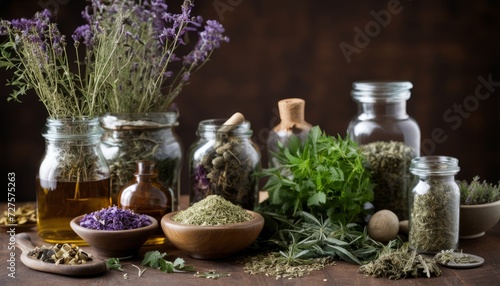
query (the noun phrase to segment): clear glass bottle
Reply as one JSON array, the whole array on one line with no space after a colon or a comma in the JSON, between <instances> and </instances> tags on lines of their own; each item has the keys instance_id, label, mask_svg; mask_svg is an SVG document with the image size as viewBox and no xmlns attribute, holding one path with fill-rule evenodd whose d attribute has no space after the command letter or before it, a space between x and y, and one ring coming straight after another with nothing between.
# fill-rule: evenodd
<instances>
[{"instance_id":1,"label":"clear glass bottle","mask_svg":"<svg viewBox=\"0 0 500 286\"><path fill-rule=\"evenodd\" d=\"M168 213L172 212L174 208L174 195L172 190L159 181L157 172L155 166L155 162L151 160L142 160L137 162L137 170L134 175L135 179L121 191L118 197L118 206L122 209L130 209L136 213L148 215L154 217L160 223L163 216ZM153 235L148 240L145 244L162 244L165 240L165 236L160 226Z\"/></svg>"},{"instance_id":2,"label":"clear glass bottle","mask_svg":"<svg viewBox=\"0 0 500 286\"><path fill-rule=\"evenodd\" d=\"M258 203L259 186L255 173L260 171L260 152L256 144L251 140L252 132L249 121L234 125L222 125L226 121L222 119L211 119L200 122L197 132L198 140L190 147L189 155L190 204L201 200L210 195L216 194L235 204L247 209L254 209Z\"/></svg>"},{"instance_id":3,"label":"clear glass bottle","mask_svg":"<svg viewBox=\"0 0 500 286\"><path fill-rule=\"evenodd\" d=\"M410 96L411 83L406 81L399 82L354 82L351 94L358 105L358 115L350 121L347 131L349 138L358 143L367 160L367 166L371 171L375 185L373 202L375 211L385 209L393 211L401 221L408 219L408 196L413 178L409 170L412 159L420 155L420 129L415 120L407 114L406 104Z\"/></svg>"},{"instance_id":4,"label":"clear glass bottle","mask_svg":"<svg viewBox=\"0 0 500 286\"><path fill-rule=\"evenodd\" d=\"M305 121L305 100L298 98L288 98L279 101L278 105L280 117L280 123L274 127L272 131L270 132L267 140L268 162L269 167L276 167L279 165L274 155L279 150L279 146L287 146L288 142L292 136L296 136L300 140L304 142L308 135L312 125Z\"/></svg>"},{"instance_id":5,"label":"clear glass bottle","mask_svg":"<svg viewBox=\"0 0 500 286\"><path fill-rule=\"evenodd\" d=\"M180 194L180 178L182 166L182 144L174 129L178 124L178 112L174 111L165 112L138 114L107 114L100 118L104 133L101 139L101 149L111 170L111 195L113 204L117 204L117 198L120 191L133 179L137 161L144 160L154 160L160 181L175 193L174 201L177 211Z\"/></svg>"},{"instance_id":6,"label":"clear glass bottle","mask_svg":"<svg viewBox=\"0 0 500 286\"><path fill-rule=\"evenodd\" d=\"M63 243L86 244L71 228L69 222L77 216L95 211L110 206L110 194L109 190L110 174L108 166L99 146L99 140L102 134L98 118L78 120L70 119L48 119L42 134L45 139L46 147L36 179L37 207L37 228L39 236L48 243Z\"/></svg>"},{"instance_id":7,"label":"clear glass bottle","mask_svg":"<svg viewBox=\"0 0 500 286\"><path fill-rule=\"evenodd\" d=\"M410 170L417 178L411 193L410 198L409 239L409 243L411 247L419 252L426 253L436 253L444 250L457 249L459 240L459 220L460 198L460 192L454 176L459 172L458 159L444 156L424 156L412 160Z\"/></svg>"}]
</instances>

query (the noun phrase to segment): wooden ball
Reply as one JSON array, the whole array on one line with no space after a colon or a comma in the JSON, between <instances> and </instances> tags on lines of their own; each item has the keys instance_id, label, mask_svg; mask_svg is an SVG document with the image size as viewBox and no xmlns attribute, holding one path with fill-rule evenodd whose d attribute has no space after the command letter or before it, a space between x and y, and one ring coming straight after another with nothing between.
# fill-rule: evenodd
<instances>
[{"instance_id":1,"label":"wooden ball","mask_svg":"<svg viewBox=\"0 0 500 286\"><path fill-rule=\"evenodd\" d=\"M380 242L385 243L396 238L399 231L399 222L398 218L396 214L389 210L380 210L373 215L370 219L368 223L368 235L373 239Z\"/></svg>"}]
</instances>

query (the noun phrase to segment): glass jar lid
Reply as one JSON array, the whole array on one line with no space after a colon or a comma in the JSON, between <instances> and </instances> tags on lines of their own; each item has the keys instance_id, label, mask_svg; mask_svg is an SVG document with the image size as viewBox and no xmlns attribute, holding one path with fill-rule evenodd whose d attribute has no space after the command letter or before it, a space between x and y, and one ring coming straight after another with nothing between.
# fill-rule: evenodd
<instances>
[{"instance_id":1,"label":"glass jar lid","mask_svg":"<svg viewBox=\"0 0 500 286\"><path fill-rule=\"evenodd\" d=\"M362 102L377 102L379 101L386 102L408 100L411 94L410 90L413 86L411 82L407 81L358 81L353 83L352 87L351 96L356 100Z\"/></svg>"}]
</instances>

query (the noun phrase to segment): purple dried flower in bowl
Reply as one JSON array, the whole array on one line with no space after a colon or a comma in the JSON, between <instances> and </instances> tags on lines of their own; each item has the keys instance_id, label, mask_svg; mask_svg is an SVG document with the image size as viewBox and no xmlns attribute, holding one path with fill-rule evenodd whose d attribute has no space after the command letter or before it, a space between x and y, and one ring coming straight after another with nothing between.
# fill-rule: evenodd
<instances>
[{"instance_id":1,"label":"purple dried flower in bowl","mask_svg":"<svg viewBox=\"0 0 500 286\"><path fill-rule=\"evenodd\" d=\"M113 231L118 230L123 230L134 229L150 225L152 223L148 216L141 214L137 214L130 210L122 210L116 206L112 206L86 215L80 220L80 226L91 229L98 230L109 230Z\"/></svg>"},{"instance_id":2,"label":"purple dried flower in bowl","mask_svg":"<svg viewBox=\"0 0 500 286\"><path fill-rule=\"evenodd\" d=\"M120 259L129 258L135 256L140 248L155 231L158 227L158 221L154 218L147 215L135 213L129 210L123 210L115 206L91 213L74 218L70 223L71 228L92 247L94 251L98 256L103 257L122 258Z\"/></svg>"}]
</instances>

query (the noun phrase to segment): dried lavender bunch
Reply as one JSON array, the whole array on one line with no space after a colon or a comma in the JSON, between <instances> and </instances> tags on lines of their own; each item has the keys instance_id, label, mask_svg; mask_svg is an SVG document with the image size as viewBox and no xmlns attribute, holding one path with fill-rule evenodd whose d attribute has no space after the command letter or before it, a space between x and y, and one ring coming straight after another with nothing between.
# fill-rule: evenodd
<instances>
[{"instance_id":1,"label":"dried lavender bunch","mask_svg":"<svg viewBox=\"0 0 500 286\"><path fill-rule=\"evenodd\" d=\"M188 83L191 74L201 68L215 49L220 47L220 43L230 41L224 34L224 27L216 21L210 19L204 23L201 16L192 16L193 1L185 0L179 14L169 12L167 4L162 0L151 0L137 1L131 0L119 1L115 0L109 1L93 0L82 14L87 23L77 29L74 38L88 47L86 59L93 58L95 71L106 71L108 61L113 68L105 81L106 89L95 90L105 98L106 110L113 113L142 113L156 111L166 111L174 99L178 96L184 85ZM198 40L194 42L190 41L191 34L197 34ZM99 46L108 48L99 50ZM114 52L109 54L110 49Z\"/></svg>"},{"instance_id":2,"label":"dried lavender bunch","mask_svg":"<svg viewBox=\"0 0 500 286\"><path fill-rule=\"evenodd\" d=\"M30 19L25 18L0 21L0 35L7 36L7 40L0 46L0 67L13 70L13 78L7 84L15 87L8 100L20 101L19 96L24 94L29 90L33 89L47 109L49 118L54 119L68 118L81 119L94 116L100 113L102 105L97 93L90 92L92 89L101 90L103 82L100 80L110 75L106 71L91 74L83 72L84 66L78 63L74 72L67 55L66 37L60 33L56 23L51 22L51 14L48 9L37 13Z\"/></svg>"}]
</instances>

